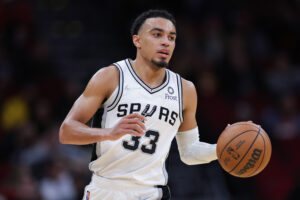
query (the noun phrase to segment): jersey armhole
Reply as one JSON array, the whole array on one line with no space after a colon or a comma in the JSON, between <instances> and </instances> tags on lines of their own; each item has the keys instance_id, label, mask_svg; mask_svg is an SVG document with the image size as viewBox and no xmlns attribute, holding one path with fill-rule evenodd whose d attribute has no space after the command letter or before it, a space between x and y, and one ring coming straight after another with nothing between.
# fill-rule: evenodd
<instances>
[{"instance_id":1,"label":"jersey armhole","mask_svg":"<svg viewBox=\"0 0 300 200\"><path fill-rule=\"evenodd\" d=\"M179 118L182 123L183 121L183 93L182 86L182 82L181 78L179 74L176 74L178 90L179 106Z\"/></svg>"},{"instance_id":2,"label":"jersey armhole","mask_svg":"<svg viewBox=\"0 0 300 200\"><path fill-rule=\"evenodd\" d=\"M91 127L94 128L102 128L101 124L103 119L102 118L104 110L103 108L99 108L93 117L91 123ZM97 158L101 155L97 154L97 145L99 149L100 147L100 143L95 142L97 143L92 144L92 149L91 162L97 159Z\"/></svg>"},{"instance_id":3,"label":"jersey armhole","mask_svg":"<svg viewBox=\"0 0 300 200\"><path fill-rule=\"evenodd\" d=\"M123 72L121 66L117 63L112 64L115 66L116 66L119 72L119 80L118 87L115 89L119 90L117 92L117 96L116 94L114 98L113 95L114 97L115 90L112 94L104 104L104 105L110 102L113 102L108 105L107 106L107 111L110 111L114 109L120 100L123 92L123 87L124 77Z\"/></svg>"}]
</instances>

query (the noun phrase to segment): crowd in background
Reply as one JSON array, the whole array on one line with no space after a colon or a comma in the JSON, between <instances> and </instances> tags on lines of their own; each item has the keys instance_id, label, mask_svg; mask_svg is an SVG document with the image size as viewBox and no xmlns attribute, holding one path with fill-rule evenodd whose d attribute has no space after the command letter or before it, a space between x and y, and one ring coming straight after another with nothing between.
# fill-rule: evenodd
<instances>
[{"instance_id":1,"label":"crowd in background","mask_svg":"<svg viewBox=\"0 0 300 200\"><path fill-rule=\"evenodd\" d=\"M76 99L80 95L92 74L102 67L127 57L135 58L135 50L129 35L130 24L137 14L150 8L165 8L174 14L177 21L178 40L171 63L170 68L185 78L194 82L198 92L198 104L197 117L201 140L215 144L219 135L228 123L246 120L251 120L261 125L270 136L273 147L270 163L262 173L250 179L240 179L229 175L221 169L217 162L196 166L186 166L180 162L175 142L172 146L168 160L169 182L174 200L199 199L294 199L299 198L300 171L300 159L297 153L300 142L300 113L299 109L300 97L300 0L252 1L193 0L181 1L133 1L110 0L84 2L77 0L0 0L0 200L8 199L13 200L21 199L70 200L82 198L83 189L90 179L88 163L91 157L91 146L60 145L58 141L59 126Z\"/></svg>"}]
</instances>

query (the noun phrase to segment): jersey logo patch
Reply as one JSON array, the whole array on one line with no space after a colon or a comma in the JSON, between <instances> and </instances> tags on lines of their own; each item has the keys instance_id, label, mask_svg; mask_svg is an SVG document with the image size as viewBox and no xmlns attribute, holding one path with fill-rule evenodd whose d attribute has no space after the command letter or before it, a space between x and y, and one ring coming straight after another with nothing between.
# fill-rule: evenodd
<instances>
[{"instance_id":1,"label":"jersey logo patch","mask_svg":"<svg viewBox=\"0 0 300 200\"><path fill-rule=\"evenodd\" d=\"M176 95L171 95L174 94L174 89L173 88L169 86L167 90L168 92L169 93L165 93L165 99L170 100L178 101L176 100L178 100Z\"/></svg>"},{"instance_id":2,"label":"jersey logo patch","mask_svg":"<svg viewBox=\"0 0 300 200\"><path fill-rule=\"evenodd\" d=\"M168 88L168 92L170 95L174 94L174 89L173 88L169 86Z\"/></svg>"}]
</instances>

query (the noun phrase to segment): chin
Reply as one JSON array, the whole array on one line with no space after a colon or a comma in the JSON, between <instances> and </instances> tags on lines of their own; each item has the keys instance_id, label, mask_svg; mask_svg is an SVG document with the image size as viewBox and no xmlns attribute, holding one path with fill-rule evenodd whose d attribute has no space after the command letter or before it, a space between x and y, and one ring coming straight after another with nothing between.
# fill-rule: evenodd
<instances>
[{"instance_id":1,"label":"chin","mask_svg":"<svg viewBox=\"0 0 300 200\"><path fill-rule=\"evenodd\" d=\"M169 63L166 61L162 59L160 60L156 60L152 59L151 62L155 65L160 68L168 68Z\"/></svg>"}]
</instances>

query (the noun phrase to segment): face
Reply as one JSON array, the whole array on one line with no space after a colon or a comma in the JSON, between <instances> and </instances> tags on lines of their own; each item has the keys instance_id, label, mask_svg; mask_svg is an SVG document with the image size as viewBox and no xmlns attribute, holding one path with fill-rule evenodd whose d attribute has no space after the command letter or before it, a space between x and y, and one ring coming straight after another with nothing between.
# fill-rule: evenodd
<instances>
[{"instance_id":1,"label":"face","mask_svg":"<svg viewBox=\"0 0 300 200\"><path fill-rule=\"evenodd\" d=\"M154 64L158 67L167 67L170 60L172 56L175 46L176 35L176 31L175 27L172 22L164 18L158 18L148 18L141 27L139 31L138 35L133 36L133 41L136 47L138 52L142 58Z\"/></svg>"}]
</instances>

